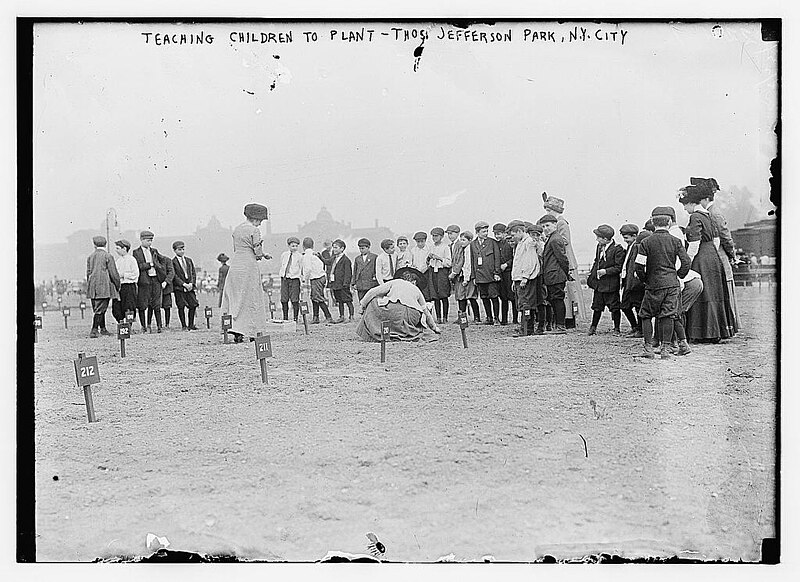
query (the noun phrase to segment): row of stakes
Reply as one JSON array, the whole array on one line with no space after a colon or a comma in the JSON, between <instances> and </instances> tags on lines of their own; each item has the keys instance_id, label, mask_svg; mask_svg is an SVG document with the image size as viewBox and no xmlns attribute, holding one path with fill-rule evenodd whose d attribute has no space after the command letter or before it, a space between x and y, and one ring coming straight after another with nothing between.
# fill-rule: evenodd
<instances>
[{"instance_id":1,"label":"row of stakes","mask_svg":"<svg viewBox=\"0 0 800 582\"><path fill-rule=\"evenodd\" d=\"M99 364L96 356L86 356L84 352L78 352L78 358L73 361L77 385L83 389L89 423L96 422L91 386L100 382ZM254 342L257 362L259 361L262 383L269 385L268 372L266 359L273 356L270 336L258 332ZM127 311L125 321L118 323L117 336L120 342L120 357L126 357L125 342L131 335L131 326L136 317L133 311ZM380 358L381 363L386 363L386 345L390 335L390 325L389 321L383 321L381 328L381 343ZM459 312L458 321L461 332L463 347L468 348L466 331L468 324L467 313ZM221 326L225 344L229 343L228 331L232 328L232 316L226 313L221 316ZM301 302L301 309L306 335L309 335L307 320L308 307L307 302ZM35 314L34 323L34 341L37 341L38 330L42 328L42 317ZM206 306L204 312L208 329L210 329L210 321L213 315L212 307ZM69 308L65 308L65 327ZM47 307L45 302L42 307Z\"/></svg>"}]
</instances>

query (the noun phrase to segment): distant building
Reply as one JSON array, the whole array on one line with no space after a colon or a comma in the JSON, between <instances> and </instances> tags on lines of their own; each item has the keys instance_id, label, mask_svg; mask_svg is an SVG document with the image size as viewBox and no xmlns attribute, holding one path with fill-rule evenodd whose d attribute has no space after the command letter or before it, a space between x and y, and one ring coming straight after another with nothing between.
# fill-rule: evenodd
<instances>
[{"instance_id":1,"label":"distant building","mask_svg":"<svg viewBox=\"0 0 800 582\"><path fill-rule=\"evenodd\" d=\"M743 228L738 229L731 231L735 247L738 249L743 249L747 255L755 254L758 257L766 256L773 257L777 256L777 219L771 218L745 224Z\"/></svg>"},{"instance_id":2,"label":"distant building","mask_svg":"<svg viewBox=\"0 0 800 582\"><path fill-rule=\"evenodd\" d=\"M280 255L286 248L286 239L290 236L295 236L302 240L307 235L315 240L315 249L322 251L324 240L340 238L347 243L347 255L354 256L358 253L356 242L362 236L371 240L373 252L380 253L380 241L386 238L393 238L393 234L388 228L379 226L377 220L372 228L352 228L350 223L335 221L330 213L323 207L314 220L298 226L297 232L273 234L269 219L261 224L264 235L264 252L273 256L271 260L265 261L260 266L263 273L277 273L280 266ZM57 276L62 279L85 280L86 259L93 249L92 238L98 234L106 235L106 220L96 229L84 229L69 235L66 243L34 246L34 280L38 282ZM214 215L206 226L197 228L194 234L176 235L166 235L156 232L153 247L168 257L173 257L172 244L177 239L186 243L186 254L194 260L200 278L205 270L216 275L220 264L215 259L220 252L233 256L232 227L224 227ZM109 251L113 253L115 241L124 238L131 242L133 249L139 245L139 230L123 230L115 223L109 229Z\"/></svg>"}]
</instances>

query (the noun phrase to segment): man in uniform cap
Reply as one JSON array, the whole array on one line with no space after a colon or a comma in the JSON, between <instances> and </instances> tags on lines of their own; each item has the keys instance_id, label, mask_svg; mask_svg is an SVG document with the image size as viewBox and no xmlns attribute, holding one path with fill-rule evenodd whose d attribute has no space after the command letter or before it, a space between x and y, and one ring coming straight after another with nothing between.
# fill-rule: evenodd
<instances>
[{"instance_id":1,"label":"man in uniform cap","mask_svg":"<svg viewBox=\"0 0 800 582\"><path fill-rule=\"evenodd\" d=\"M500 325L508 325L508 309L510 303L514 325L518 322L518 316L516 306L516 300L512 285L512 271L514 255L514 249L509 242L506 235L507 227L504 223L495 223L492 228L495 240L497 240L500 251L499 259L500 261L501 278L498 287L500 302Z\"/></svg>"},{"instance_id":2,"label":"man in uniform cap","mask_svg":"<svg viewBox=\"0 0 800 582\"><path fill-rule=\"evenodd\" d=\"M154 236L150 230L143 230L140 234L140 246L132 252L137 262L139 273L137 300L140 322L143 332L149 330L152 334L152 319L155 314L159 334L162 332L161 303L163 289L166 285L166 279L167 273L165 265L168 259L159 253L157 249L151 247Z\"/></svg>"},{"instance_id":3,"label":"man in uniform cap","mask_svg":"<svg viewBox=\"0 0 800 582\"><path fill-rule=\"evenodd\" d=\"M609 225L603 224L592 230L596 237L597 243L595 258L586 284L594 290L592 305L593 316L588 335L595 335L602 314L606 307L611 312L614 329L614 333L620 333L621 308L620 301L620 276L624 263L625 253L621 246L617 245L614 241L615 230Z\"/></svg>"},{"instance_id":4,"label":"man in uniform cap","mask_svg":"<svg viewBox=\"0 0 800 582\"><path fill-rule=\"evenodd\" d=\"M497 240L488 237L489 222L479 221L475 224L476 238L470 244L472 267L478 292L484 306L486 317L484 321L484 325L494 325L495 321L500 319L500 308L498 283L501 279L501 269L500 248Z\"/></svg>"},{"instance_id":5,"label":"man in uniform cap","mask_svg":"<svg viewBox=\"0 0 800 582\"><path fill-rule=\"evenodd\" d=\"M112 335L106 330L105 315L111 299L119 299L118 290L121 283L114 259L105 249L107 242L104 236L97 236L93 237L94 252L87 258L87 297L91 299L94 314L92 327L89 338L98 338L98 332L103 335Z\"/></svg>"}]
</instances>

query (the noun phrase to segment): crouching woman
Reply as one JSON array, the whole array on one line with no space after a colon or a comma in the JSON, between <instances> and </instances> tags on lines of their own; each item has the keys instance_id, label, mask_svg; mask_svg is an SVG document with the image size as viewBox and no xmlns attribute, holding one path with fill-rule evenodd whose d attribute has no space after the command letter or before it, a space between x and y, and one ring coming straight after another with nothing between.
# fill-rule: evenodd
<instances>
[{"instance_id":1,"label":"crouching woman","mask_svg":"<svg viewBox=\"0 0 800 582\"><path fill-rule=\"evenodd\" d=\"M390 341L413 341L421 338L426 327L437 334L442 333L426 304L425 298L421 290L427 285L427 279L424 274L411 267L404 267L396 271L393 279L369 290L360 302L363 316L356 329L357 335L363 340L376 342L381 341L381 332L382 322L388 322L390 327Z\"/></svg>"}]
</instances>

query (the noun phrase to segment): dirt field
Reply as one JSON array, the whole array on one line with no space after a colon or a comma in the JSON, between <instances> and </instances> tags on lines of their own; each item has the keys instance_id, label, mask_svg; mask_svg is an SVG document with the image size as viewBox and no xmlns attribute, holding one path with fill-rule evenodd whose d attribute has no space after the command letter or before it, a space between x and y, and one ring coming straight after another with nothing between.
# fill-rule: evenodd
<instances>
[{"instance_id":1,"label":"dirt field","mask_svg":"<svg viewBox=\"0 0 800 582\"><path fill-rule=\"evenodd\" d=\"M116 338L88 339L90 323L74 308L68 331L58 313L47 313L36 347L36 512L38 561L88 561L99 557L146 554L146 533L168 537L172 549L236 554L244 558L301 561L319 560L330 550L364 553L369 530L378 534L392 561L431 561L453 552L457 560L476 560L489 553L498 560L529 561L548 553L563 559L595 552L758 561L761 538L774 536L776 363L775 290L737 288L743 330L734 340L718 345L695 345L692 355L666 362L640 360L641 341L609 335L610 315L605 314L598 337L582 333L513 339L510 327L469 327L470 349L463 350L457 325L448 325L438 343L388 345L388 364L379 364L380 345L357 341L353 325L311 326L312 335L273 335L268 388L262 385L252 343L223 345L216 308L211 331L178 332L132 337L123 360ZM99 422L88 425L81 390L76 387L72 361L80 350L99 358L102 382L93 389Z\"/></svg>"}]
</instances>

